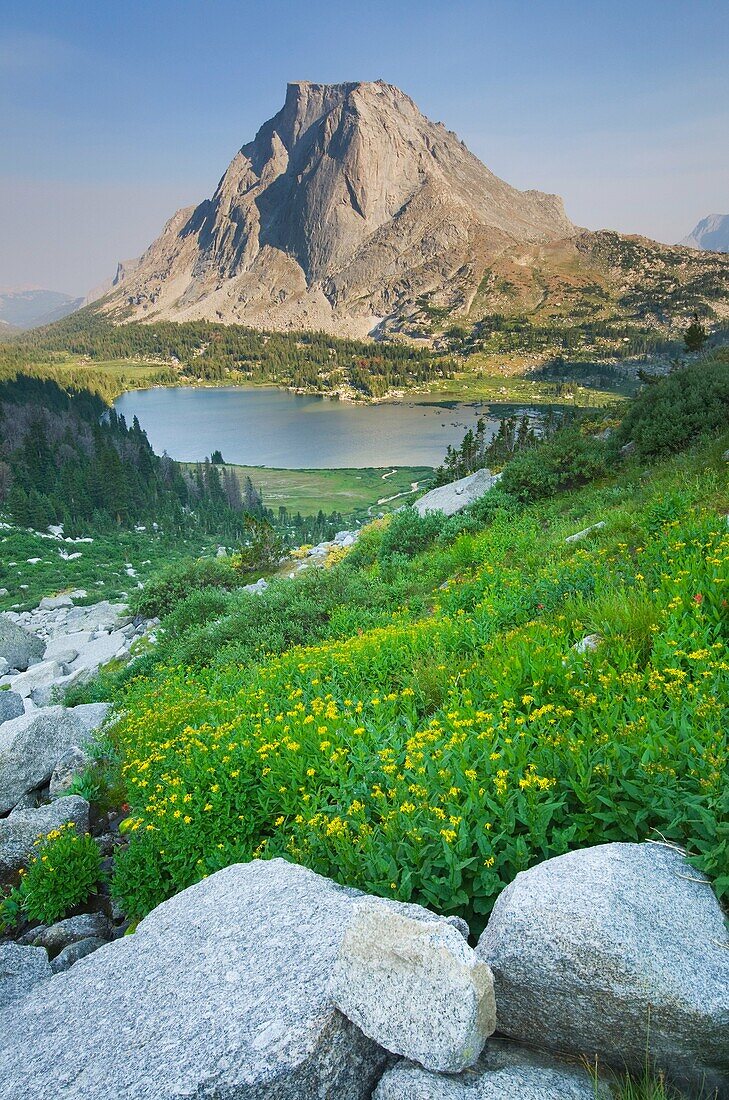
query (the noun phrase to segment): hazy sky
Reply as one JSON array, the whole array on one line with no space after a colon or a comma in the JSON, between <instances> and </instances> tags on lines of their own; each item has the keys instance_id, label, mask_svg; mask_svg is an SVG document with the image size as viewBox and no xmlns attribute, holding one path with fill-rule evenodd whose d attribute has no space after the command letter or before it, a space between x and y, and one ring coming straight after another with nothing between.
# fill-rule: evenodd
<instances>
[{"instance_id":1,"label":"hazy sky","mask_svg":"<svg viewBox=\"0 0 729 1100\"><path fill-rule=\"evenodd\" d=\"M283 104L286 80L336 81L381 78L406 90L428 116L455 130L491 169L519 188L534 187L562 194L571 219L590 228L611 227L672 242L687 234L700 217L729 210L729 0L313 0L0 0L0 285L31 284L81 294L114 272L117 260L138 255L177 207L208 197L236 150Z\"/></svg>"}]
</instances>

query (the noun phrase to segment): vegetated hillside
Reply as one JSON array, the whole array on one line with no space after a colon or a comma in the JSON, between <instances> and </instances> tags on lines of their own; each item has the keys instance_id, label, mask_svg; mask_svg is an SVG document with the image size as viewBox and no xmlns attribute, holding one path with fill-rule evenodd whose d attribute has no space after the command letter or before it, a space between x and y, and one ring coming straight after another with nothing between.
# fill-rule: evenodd
<instances>
[{"instance_id":1,"label":"vegetated hillside","mask_svg":"<svg viewBox=\"0 0 729 1100\"><path fill-rule=\"evenodd\" d=\"M501 254L486 270L469 312L453 326L450 318L429 308L427 300L405 322L412 335L445 332L444 347L450 350L528 355L534 364L554 354L584 360L624 359L675 353L676 343L694 312L721 330L729 319L729 259L723 255L698 253L685 248L659 245L645 238L606 231L576 235L568 240L527 247L514 247Z\"/></svg>"},{"instance_id":2,"label":"vegetated hillside","mask_svg":"<svg viewBox=\"0 0 729 1100\"><path fill-rule=\"evenodd\" d=\"M91 306L56 324L0 346L0 378L21 370L56 376L74 384L83 384L88 369L91 384L108 399L139 384L133 370L140 360L157 368L143 380L147 384L191 382L267 382L321 392L342 392L350 396L379 397L391 390L415 388L431 380L447 378L455 366L448 358L402 344L341 340L319 332L265 333L241 326L200 322L115 325ZM67 366L68 354L88 361L88 366ZM108 361L122 361L122 368L110 375L105 367Z\"/></svg>"},{"instance_id":3,"label":"vegetated hillside","mask_svg":"<svg viewBox=\"0 0 729 1100\"><path fill-rule=\"evenodd\" d=\"M234 590L224 561L184 566L150 584L138 598L141 612L164 614L159 648L123 675L97 684L98 695L115 692L120 712L107 765L99 764L89 783L122 785L131 809L128 850L119 860L113 889L127 913L140 915L166 897L230 862L283 854L351 886L465 915L477 932L502 887L529 865L582 845L656 837L685 846L722 894L729 892L728 701L729 480L727 474L729 362L726 356L705 360L645 389L608 440L595 437L600 424L586 419L512 459L500 485L460 517L417 516L411 508L368 527L346 557L296 580L275 580L261 597ZM597 634L593 648L574 649L585 636ZM603 524L575 542L566 538L597 523Z\"/></svg>"},{"instance_id":4,"label":"vegetated hillside","mask_svg":"<svg viewBox=\"0 0 729 1100\"><path fill-rule=\"evenodd\" d=\"M265 329L322 329L340 336L366 336L386 317L397 314L423 292L435 292L452 308L460 308L471 299L485 263L507 245L566 237L574 230L557 196L515 189L493 175L453 133L425 118L407 95L382 81L324 85L302 81L288 84L285 105L233 159L211 199L177 213L104 305L118 317L238 322Z\"/></svg>"}]
</instances>

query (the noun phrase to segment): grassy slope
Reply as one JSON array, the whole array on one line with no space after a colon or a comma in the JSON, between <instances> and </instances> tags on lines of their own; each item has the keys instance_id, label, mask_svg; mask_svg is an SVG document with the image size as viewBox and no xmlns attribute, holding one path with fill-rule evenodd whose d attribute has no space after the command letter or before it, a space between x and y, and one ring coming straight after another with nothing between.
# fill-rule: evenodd
<instances>
[{"instance_id":1,"label":"grassy slope","mask_svg":"<svg viewBox=\"0 0 729 1100\"><path fill-rule=\"evenodd\" d=\"M312 645L286 652L285 632L298 582L274 586L258 604L227 596L213 610L222 623L202 630L192 649L174 648L200 616L204 595L176 617L169 669L153 669L126 688L123 717L116 734L134 819L131 847L118 873L116 888L130 912L139 912L222 865L257 855L284 854L335 878L378 893L462 913L478 930L499 891L521 868L569 849L608 840L637 840L663 835L691 849L722 890L728 889L725 772L728 760L726 585L729 578L728 485L723 455L726 437L655 467L645 477L637 465L593 487L556 498L436 546L409 561L377 554L383 530L375 526L350 561L347 603L320 613L315 588L308 598ZM570 646L593 630L606 638L596 654L578 658ZM379 578L392 590L391 603L371 607L366 586ZM606 527L583 543L565 544L565 536L601 519Z\"/></svg>"},{"instance_id":2,"label":"grassy slope","mask_svg":"<svg viewBox=\"0 0 729 1100\"><path fill-rule=\"evenodd\" d=\"M41 598L48 595L79 588L87 589L89 601L105 599L115 600L133 592L139 581L144 582L172 561L216 550L215 539L200 537L193 539L171 539L149 532L121 531L95 537L91 543L69 543L47 538L38 533L15 527L0 529L0 588L8 588L8 594L0 597L0 612L13 608L28 609L36 606ZM60 551L81 556L70 561L60 557ZM130 578L125 569L127 562L135 569L136 576Z\"/></svg>"},{"instance_id":3,"label":"grassy slope","mask_svg":"<svg viewBox=\"0 0 729 1100\"><path fill-rule=\"evenodd\" d=\"M242 483L247 476L261 492L266 506L275 510L283 504L291 513L299 512L303 515L316 514L320 509L326 513L338 511L344 514L386 511L404 504L413 496L413 482L421 489L434 475L431 467L407 467L291 470L262 467L230 466Z\"/></svg>"}]
</instances>

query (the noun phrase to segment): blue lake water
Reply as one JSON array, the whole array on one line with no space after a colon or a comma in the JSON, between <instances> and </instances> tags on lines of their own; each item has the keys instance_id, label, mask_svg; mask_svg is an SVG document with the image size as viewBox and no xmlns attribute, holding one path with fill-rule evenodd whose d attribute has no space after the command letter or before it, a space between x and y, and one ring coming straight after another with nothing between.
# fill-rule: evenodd
<instances>
[{"instance_id":1,"label":"blue lake water","mask_svg":"<svg viewBox=\"0 0 729 1100\"><path fill-rule=\"evenodd\" d=\"M135 414L156 452L184 461L201 460L219 448L226 462L292 469L432 465L441 464L448 444L459 445L466 431L483 415L494 433L500 420L484 406L464 405L448 408L405 401L373 405L359 405L311 396L300 396L273 387L159 388L126 392L114 404L130 423Z\"/></svg>"}]
</instances>

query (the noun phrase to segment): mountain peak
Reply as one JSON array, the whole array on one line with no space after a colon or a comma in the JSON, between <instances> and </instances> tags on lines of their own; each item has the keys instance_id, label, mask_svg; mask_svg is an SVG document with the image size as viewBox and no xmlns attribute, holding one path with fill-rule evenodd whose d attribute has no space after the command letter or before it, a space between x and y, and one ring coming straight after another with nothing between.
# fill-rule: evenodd
<instances>
[{"instance_id":1,"label":"mountain peak","mask_svg":"<svg viewBox=\"0 0 729 1100\"><path fill-rule=\"evenodd\" d=\"M284 105L233 158L212 198L200 204L189 217L172 220L110 301L112 309L123 302L135 316L236 321L260 327L324 329L341 334L364 335L426 293L469 305L488 260L515 243L546 242L575 232L558 198L535 191L520 192L495 176L445 127L426 118L407 94L381 80L328 84L294 80L287 85Z\"/></svg>"}]
</instances>

